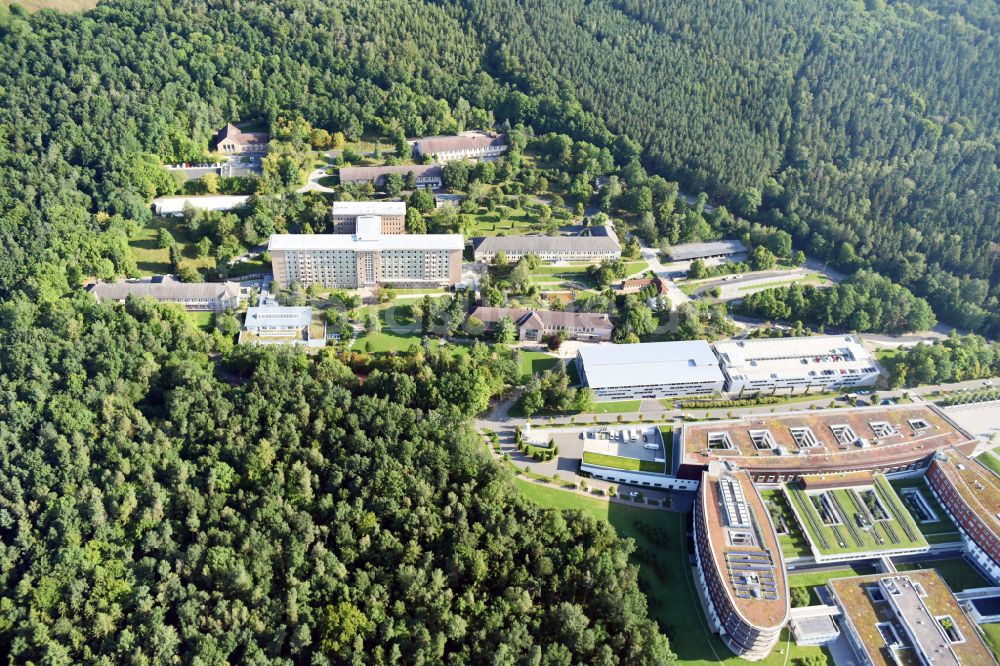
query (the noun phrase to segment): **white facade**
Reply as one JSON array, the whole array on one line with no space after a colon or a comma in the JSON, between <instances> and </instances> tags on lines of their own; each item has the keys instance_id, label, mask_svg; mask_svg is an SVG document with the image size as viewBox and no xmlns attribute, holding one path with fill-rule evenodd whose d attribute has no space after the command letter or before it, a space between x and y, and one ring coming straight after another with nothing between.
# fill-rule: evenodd
<instances>
[{"instance_id":1,"label":"white facade","mask_svg":"<svg viewBox=\"0 0 1000 666\"><path fill-rule=\"evenodd\" d=\"M368 224L362 224L363 235L334 234L308 235L275 234L271 237L269 245L275 282L285 287L295 282L305 285L316 284L332 288L358 288L381 284L424 286L440 286L458 283L461 276L461 257L464 240L460 234L414 235L392 235L376 234Z\"/></svg>"},{"instance_id":2,"label":"white facade","mask_svg":"<svg viewBox=\"0 0 1000 666\"><path fill-rule=\"evenodd\" d=\"M714 394L723 391L724 378L714 355L706 341L683 341L612 345L587 346L579 349L577 361L580 376L584 384L592 389L599 401L638 399L651 399Z\"/></svg>"},{"instance_id":3,"label":"white facade","mask_svg":"<svg viewBox=\"0 0 1000 666\"><path fill-rule=\"evenodd\" d=\"M811 336L791 338L773 338L720 342L713 345L726 380L725 390L733 395L790 394L839 389L849 387L874 385L879 375L879 369L873 357L854 335L838 336Z\"/></svg>"}]
</instances>

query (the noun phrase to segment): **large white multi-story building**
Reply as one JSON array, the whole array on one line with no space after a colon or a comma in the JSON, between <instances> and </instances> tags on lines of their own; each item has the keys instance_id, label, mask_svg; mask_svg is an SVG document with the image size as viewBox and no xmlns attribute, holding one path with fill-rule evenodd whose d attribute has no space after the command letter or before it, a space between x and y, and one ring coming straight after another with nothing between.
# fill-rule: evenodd
<instances>
[{"instance_id":1,"label":"large white multi-story building","mask_svg":"<svg viewBox=\"0 0 1000 666\"><path fill-rule=\"evenodd\" d=\"M333 234L358 234L358 220L377 220L379 229L381 234L405 234L406 203L401 201L335 201L332 206Z\"/></svg>"},{"instance_id":2,"label":"large white multi-story building","mask_svg":"<svg viewBox=\"0 0 1000 666\"><path fill-rule=\"evenodd\" d=\"M582 382L594 391L597 400L653 399L682 396L707 395L722 392L724 380L717 361L706 341L683 341L612 345L600 345L581 347L576 360Z\"/></svg>"},{"instance_id":3,"label":"large white multi-story building","mask_svg":"<svg viewBox=\"0 0 1000 666\"><path fill-rule=\"evenodd\" d=\"M758 339L718 342L714 346L726 380L725 391L735 395L782 394L803 393L875 384L879 374L879 369L873 357L854 335Z\"/></svg>"},{"instance_id":4,"label":"large white multi-story building","mask_svg":"<svg viewBox=\"0 0 1000 666\"><path fill-rule=\"evenodd\" d=\"M271 256L274 281L284 287L296 282L303 285L316 284L332 288L357 288L386 284L398 286L428 287L457 284L461 277L461 263L464 240L461 234L429 234L425 235L381 234L379 219L364 216L358 220L357 234L277 234L271 236L268 248Z\"/></svg>"}]
</instances>

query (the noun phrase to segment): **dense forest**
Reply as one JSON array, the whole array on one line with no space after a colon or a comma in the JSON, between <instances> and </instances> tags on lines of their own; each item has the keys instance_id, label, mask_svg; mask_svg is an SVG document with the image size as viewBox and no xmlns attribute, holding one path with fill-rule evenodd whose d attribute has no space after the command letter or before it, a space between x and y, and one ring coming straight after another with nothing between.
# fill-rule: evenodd
<instances>
[{"instance_id":1,"label":"dense forest","mask_svg":"<svg viewBox=\"0 0 1000 666\"><path fill-rule=\"evenodd\" d=\"M573 0L558 3L539 0L463 0L482 36L490 45L490 71L531 91L573 95L617 132L623 132L642 146L649 165L693 191L705 189L741 214L788 230L801 248L850 272L862 267L873 268L928 299L942 320L1000 335L1000 277L997 260L1000 237L1000 36L995 2L794 0L709 3L694 0L666 3L643 0Z\"/></svg>"},{"instance_id":2,"label":"dense forest","mask_svg":"<svg viewBox=\"0 0 1000 666\"><path fill-rule=\"evenodd\" d=\"M127 241L151 219L150 199L176 189L163 164L203 159L211 134L228 121L256 120L282 140L281 129L310 126L354 140L366 133L398 137L454 132L490 120L503 127L523 125L552 153L596 165L566 173L578 207L595 193L603 210L627 202L642 236L671 243L705 236L705 198L674 209L677 179L689 190L703 189L750 221L782 228L796 245L850 272L870 266L903 286L864 271L836 294L864 300L851 310L811 291L799 305L816 322L891 331L934 321L915 294L928 296L940 317L995 335L1000 331L996 267L998 87L997 20L978 3L803 2L661 3L646 1L306 0L111 0L80 16L0 7L0 538L0 651L17 663L329 663L660 664L672 659L666 639L649 619L624 542L608 527L578 513L543 511L525 501L477 443L467 419L516 379L518 359L501 347L476 346L466 355L432 347L388 357L222 350L178 311L137 300L123 307L100 306L78 290L88 278L129 274L134 265ZM226 257L282 225L289 214L307 217L315 202L281 195L292 154L278 154L261 184L276 195L237 218L207 215L194 220ZM648 308L626 304L628 327L637 336L652 322ZM571 398L560 377L548 377L554 407ZM612 168L619 168L599 194L592 192L589 177ZM720 205L710 222L744 233Z\"/></svg>"},{"instance_id":3,"label":"dense forest","mask_svg":"<svg viewBox=\"0 0 1000 666\"><path fill-rule=\"evenodd\" d=\"M82 16L0 9L0 400L0 651L16 663L329 663L660 664L673 660L666 638L649 618L626 543L607 525L580 513L541 510L518 494L504 469L492 463L467 420L520 374L517 354L479 344L464 355L435 346L387 357L230 349L219 357L218 336L204 335L181 311L136 299L123 307L97 304L79 288L86 278L131 273L128 238L151 219L150 199L175 187L161 165L203 158L211 134L226 121L257 118L274 129L295 115L356 140L365 131L413 135L452 132L500 107L511 93L481 70L482 48L451 10L410 0L398 3L212 2L109 2ZM233 227L213 242L225 246L229 237L251 242L305 203L295 197L281 205L280 194L242 217L200 216L191 223ZM553 97L534 117L567 129L599 122Z\"/></svg>"}]
</instances>

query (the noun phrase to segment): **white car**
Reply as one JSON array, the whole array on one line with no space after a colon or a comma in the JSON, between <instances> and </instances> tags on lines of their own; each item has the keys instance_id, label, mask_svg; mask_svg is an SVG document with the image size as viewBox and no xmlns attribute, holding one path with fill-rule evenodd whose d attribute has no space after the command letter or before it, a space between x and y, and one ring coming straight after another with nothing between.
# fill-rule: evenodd
<instances>
[{"instance_id":1,"label":"white car","mask_svg":"<svg viewBox=\"0 0 1000 666\"><path fill-rule=\"evenodd\" d=\"M658 444L650 443L651 444L646 444L644 445L644 449L651 450L656 450L660 449Z\"/></svg>"}]
</instances>

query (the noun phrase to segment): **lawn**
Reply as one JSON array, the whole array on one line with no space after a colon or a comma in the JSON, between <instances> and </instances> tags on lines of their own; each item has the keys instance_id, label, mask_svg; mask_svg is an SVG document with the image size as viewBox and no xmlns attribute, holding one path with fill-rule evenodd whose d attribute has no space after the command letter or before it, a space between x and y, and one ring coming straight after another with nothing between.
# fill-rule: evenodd
<instances>
[{"instance_id":1,"label":"lawn","mask_svg":"<svg viewBox=\"0 0 1000 666\"><path fill-rule=\"evenodd\" d=\"M812 553L808 542L802 533L788 504L784 494L779 488L770 490L762 490L761 495L773 516L780 516L786 525L787 533L778 535L784 558L809 557Z\"/></svg>"},{"instance_id":2,"label":"lawn","mask_svg":"<svg viewBox=\"0 0 1000 666\"><path fill-rule=\"evenodd\" d=\"M94 8L97 4L97 0L16 0L17 3L30 12L34 12L43 9L52 9L60 12L69 13L81 12ZM14 0L4 0L3 5L10 5Z\"/></svg>"},{"instance_id":3,"label":"lawn","mask_svg":"<svg viewBox=\"0 0 1000 666\"><path fill-rule=\"evenodd\" d=\"M727 666L751 663L734 656L715 635L711 634L698 599L687 553L685 529L686 514L646 509L586 497L519 478L516 483L526 497L547 508L580 510L600 520L610 523L621 537L634 539L637 547L630 557L630 561L639 567L639 584L647 599L649 613L670 640L670 647L685 666L708 666L723 663ZM769 657L757 663L766 666L788 666L811 655L825 654L830 665L834 663L827 649L815 647L800 647L791 642L788 631L784 630L778 645ZM643 529L645 525L654 529Z\"/></svg>"},{"instance_id":4,"label":"lawn","mask_svg":"<svg viewBox=\"0 0 1000 666\"><path fill-rule=\"evenodd\" d=\"M960 533L951 519L941 506L923 477L892 480L890 484L897 493L903 503L910 511L916 522L917 527L928 541L932 544L944 543L961 540ZM939 519L931 522L923 522L919 519L921 508L905 494L910 489L914 489Z\"/></svg>"},{"instance_id":5,"label":"lawn","mask_svg":"<svg viewBox=\"0 0 1000 666\"><path fill-rule=\"evenodd\" d=\"M668 467L668 473L672 472L673 448L673 435L672 426L660 426L659 429L663 443L665 457Z\"/></svg>"},{"instance_id":6,"label":"lawn","mask_svg":"<svg viewBox=\"0 0 1000 666\"><path fill-rule=\"evenodd\" d=\"M664 463L650 460L642 460L638 459L584 451L582 459L584 463L629 471L635 471L661 474L665 474Z\"/></svg>"},{"instance_id":7,"label":"lawn","mask_svg":"<svg viewBox=\"0 0 1000 666\"><path fill-rule=\"evenodd\" d=\"M548 353L533 351L521 351L521 371L522 381L527 381L532 374L540 374L545 371L554 367L559 363L559 358Z\"/></svg>"},{"instance_id":8,"label":"lawn","mask_svg":"<svg viewBox=\"0 0 1000 666\"><path fill-rule=\"evenodd\" d=\"M996 659L1000 662L1000 623L979 624L979 629L981 630L984 640Z\"/></svg>"},{"instance_id":9,"label":"lawn","mask_svg":"<svg viewBox=\"0 0 1000 666\"><path fill-rule=\"evenodd\" d=\"M862 494L866 489L838 488L824 491L825 496L832 502L833 512L840 523L826 524L811 499L821 493L808 494L803 490L786 485L784 489L798 515L804 522L812 546L820 556L856 552L878 552L926 546L927 542L917 527L914 521L884 477L876 476L874 490L879 502L888 514L889 518L885 520L875 520L870 529L862 529L858 524L857 515L869 516L868 511L863 506Z\"/></svg>"},{"instance_id":10,"label":"lawn","mask_svg":"<svg viewBox=\"0 0 1000 666\"><path fill-rule=\"evenodd\" d=\"M214 320L215 312L207 311L188 311L187 313L189 317L197 327L201 328L207 332L211 332L214 328Z\"/></svg>"},{"instance_id":11,"label":"lawn","mask_svg":"<svg viewBox=\"0 0 1000 666\"><path fill-rule=\"evenodd\" d=\"M970 564L962 557L934 560L930 559L907 563L895 563L898 571L909 571L923 569L936 569L941 576L952 590L954 592L958 592L968 589L980 587L987 587L992 585Z\"/></svg>"},{"instance_id":12,"label":"lawn","mask_svg":"<svg viewBox=\"0 0 1000 666\"><path fill-rule=\"evenodd\" d=\"M872 565L860 564L850 564L840 568L829 570L806 571L801 573L790 572L788 576L789 587L805 587L809 589L812 603L816 604L820 602L816 592L817 588L824 586L831 579L873 574L877 572Z\"/></svg>"},{"instance_id":13,"label":"lawn","mask_svg":"<svg viewBox=\"0 0 1000 666\"><path fill-rule=\"evenodd\" d=\"M493 212L483 212L472 215L473 223L468 229L468 237L474 237L504 235L519 235L540 232L541 228L537 216L533 215L527 209L499 207ZM482 207L481 212L486 210Z\"/></svg>"},{"instance_id":14,"label":"lawn","mask_svg":"<svg viewBox=\"0 0 1000 666\"><path fill-rule=\"evenodd\" d=\"M420 346L422 339L421 335L414 333L406 333L402 334L384 331L372 334L366 334L358 338L353 349L358 351L374 353L385 353L397 351L406 351L413 345Z\"/></svg>"},{"instance_id":15,"label":"lawn","mask_svg":"<svg viewBox=\"0 0 1000 666\"><path fill-rule=\"evenodd\" d=\"M215 259L211 256L197 257L194 244L199 240L179 224L181 218L154 218L148 225L139 229L129 243L140 274L144 276L173 273L173 268L170 261L169 250L158 247L158 235L161 228L167 229L173 236L179 247L182 259L181 266L191 266L203 273L207 269L215 268Z\"/></svg>"},{"instance_id":16,"label":"lawn","mask_svg":"<svg viewBox=\"0 0 1000 666\"><path fill-rule=\"evenodd\" d=\"M995 451L986 451L975 458L985 466L996 474L1000 475L1000 460L994 452Z\"/></svg>"}]
</instances>

